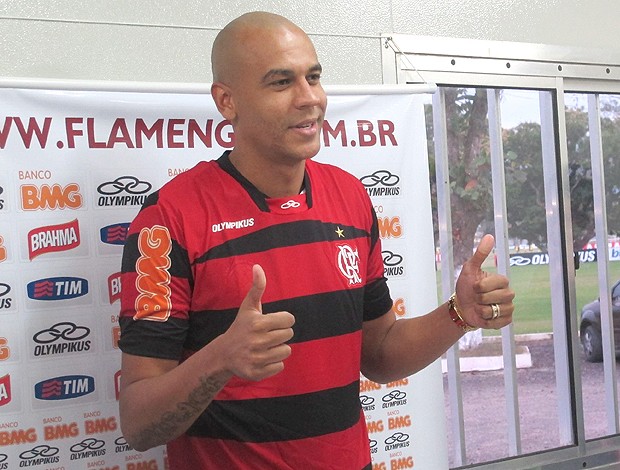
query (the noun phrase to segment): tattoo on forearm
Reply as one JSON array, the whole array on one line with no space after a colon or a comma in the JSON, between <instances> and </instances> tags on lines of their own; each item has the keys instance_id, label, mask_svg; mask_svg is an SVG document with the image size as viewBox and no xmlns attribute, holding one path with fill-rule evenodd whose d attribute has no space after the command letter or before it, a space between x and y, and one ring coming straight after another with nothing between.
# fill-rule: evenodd
<instances>
[{"instance_id":1,"label":"tattoo on forearm","mask_svg":"<svg viewBox=\"0 0 620 470\"><path fill-rule=\"evenodd\" d=\"M199 385L195 389L190 392L186 401L179 402L174 410L163 413L160 420L153 423L138 436L138 440L142 443L150 443L149 447L170 441L172 436L176 436L179 432L179 427L185 426L189 419L195 420L204 410L225 384L211 377L201 377Z\"/></svg>"}]
</instances>

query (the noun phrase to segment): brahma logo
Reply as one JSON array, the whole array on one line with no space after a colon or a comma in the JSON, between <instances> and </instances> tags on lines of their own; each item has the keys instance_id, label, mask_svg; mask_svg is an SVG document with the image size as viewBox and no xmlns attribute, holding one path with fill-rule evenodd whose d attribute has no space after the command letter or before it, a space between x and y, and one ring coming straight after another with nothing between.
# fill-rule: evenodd
<instances>
[{"instance_id":1,"label":"brahma logo","mask_svg":"<svg viewBox=\"0 0 620 470\"><path fill-rule=\"evenodd\" d=\"M147 197L146 193L151 190L152 184L146 181L142 181L135 177L136 176L121 176L112 181L108 181L100 184L96 189L100 195L98 199L98 206L111 206L115 207L122 206L140 206L144 204Z\"/></svg>"},{"instance_id":2,"label":"brahma logo","mask_svg":"<svg viewBox=\"0 0 620 470\"><path fill-rule=\"evenodd\" d=\"M53 210L59 209L62 210L66 208L71 209L77 209L82 207L83 201L79 185L74 182L63 187L57 183L50 186L45 184L40 186L30 184L21 186L21 206L23 210L31 211L48 209Z\"/></svg>"},{"instance_id":3,"label":"brahma logo","mask_svg":"<svg viewBox=\"0 0 620 470\"><path fill-rule=\"evenodd\" d=\"M124 245L126 241L130 224L131 223L119 223L104 227L100 229L100 238L103 243L114 245Z\"/></svg>"},{"instance_id":4,"label":"brahma logo","mask_svg":"<svg viewBox=\"0 0 620 470\"><path fill-rule=\"evenodd\" d=\"M142 319L156 321L166 321L170 315L171 303L170 274L168 269L171 265L171 260L169 256L172 246L170 234L166 227L157 226L150 228L144 228L140 231L138 239L138 248L141 254L136 263L136 270L138 274L136 281L136 288L140 294L135 301L135 320Z\"/></svg>"},{"instance_id":5,"label":"brahma logo","mask_svg":"<svg viewBox=\"0 0 620 470\"><path fill-rule=\"evenodd\" d=\"M120 300L121 292L121 273L117 272L109 276L107 280L109 297L109 303L112 304L116 301Z\"/></svg>"},{"instance_id":6,"label":"brahma logo","mask_svg":"<svg viewBox=\"0 0 620 470\"><path fill-rule=\"evenodd\" d=\"M88 292L88 282L86 279L74 277L52 277L54 278L41 279L27 284L27 293L29 298L34 300L51 301L72 299L86 295Z\"/></svg>"},{"instance_id":7,"label":"brahma logo","mask_svg":"<svg viewBox=\"0 0 620 470\"><path fill-rule=\"evenodd\" d=\"M11 392L11 386L10 375L6 374L0 378L0 406L4 406L11 402L12 397Z\"/></svg>"},{"instance_id":8,"label":"brahma logo","mask_svg":"<svg viewBox=\"0 0 620 470\"><path fill-rule=\"evenodd\" d=\"M80 239L79 224L77 219L67 223L41 227L28 231L28 241L29 259L31 260L38 256L46 253L66 251L75 248L80 245Z\"/></svg>"},{"instance_id":9,"label":"brahma logo","mask_svg":"<svg viewBox=\"0 0 620 470\"><path fill-rule=\"evenodd\" d=\"M70 375L68 376L62 376L49 379L40 382L35 385L35 398L42 400L59 400L72 399L87 395L95 391L95 381L93 377L81 375Z\"/></svg>"},{"instance_id":10,"label":"brahma logo","mask_svg":"<svg viewBox=\"0 0 620 470\"><path fill-rule=\"evenodd\" d=\"M349 245L338 245L337 262L338 267L342 275L349 281L349 285L361 284L362 280L360 276L358 249L353 250Z\"/></svg>"}]
</instances>

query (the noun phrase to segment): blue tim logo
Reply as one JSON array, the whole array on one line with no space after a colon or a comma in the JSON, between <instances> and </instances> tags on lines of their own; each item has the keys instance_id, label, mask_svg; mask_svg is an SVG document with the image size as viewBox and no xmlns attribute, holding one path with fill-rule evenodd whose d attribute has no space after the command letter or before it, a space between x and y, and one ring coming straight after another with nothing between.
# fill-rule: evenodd
<instances>
[{"instance_id":1,"label":"blue tim logo","mask_svg":"<svg viewBox=\"0 0 620 470\"><path fill-rule=\"evenodd\" d=\"M119 223L107 226L100 229L100 237L102 242L107 244L118 245L124 245L126 241L130 223Z\"/></svg>"},{"instance_id":2,"label":"blue tim logo","mask_svg":"<svg viewBox=\"0 0 620 470\"><path fill-rule=\"evenodd\" d=\"M95 388L95 382L94 377L82 375L69 375L48 379L40 382L35 385L35 398L42 400L61 400L77 398L94 392Z\"/></svg>"},{"instance_id":3,"label":"blue tim logo","mask_svg":"<svg viewBox=\"0 0 620 470\"><path fill-rule=\"evenodd\" d=\"M42 279L31 282L27 284L27 294L30 299L47 301L71 299L83 296L87 294L89 290L87 280L82 278L72 277L54 277L52 278Z\"/></svg>"}]
</instances>

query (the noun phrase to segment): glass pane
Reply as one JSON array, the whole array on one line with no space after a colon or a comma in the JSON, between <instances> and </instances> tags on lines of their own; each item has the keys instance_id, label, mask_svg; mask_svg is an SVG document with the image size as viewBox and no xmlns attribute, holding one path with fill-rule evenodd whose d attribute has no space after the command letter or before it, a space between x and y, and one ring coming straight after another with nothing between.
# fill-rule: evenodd
<instances>
[{"instance_id":1,"label":"glass pane","mask_svg":"<svg viewBox=\"0 0 620 470\"><path fill-rule=\"evenodd\" d=\"M586 439L599 438L610 434L607 424L608 412L605 391L602 338L600 319L599 284L605 281L599 278L599 268L596 253L595 207L593 199L592 162L590 150L590 137L588 121L588 96L584 94L569 94L566 99L566 114L571 185L571 206L573 214L573 227L575 242L575 250L579 252L579 267L576 278L577 309L579 313L579 330L582 347L582 385L584 405L584 422ZM618 186L620 163L620 99L613 95L600 95L603 169L605 177L606 216L608 235L608 252L610 261L608 266L609 290L615 297L620 288L616 284L620 278L620 245L618 241L620 230L620 191ZM613 315L620 314L620 304L612 300ZM620 345L619 330L615 334L616 349Z\"/></svg>"},{"instance_id":2,"label":"glass pane","mask_svg":"<svg viewBox=\"0 0 620 470\"><path fill-rule=\"evenodd\" d=\"M553 346L550 283L547 250L547 227L543 179L539 92L535 90L507 90L501 90L500 106L501 112L511 263L510 274L512 287L517 292L514 326L517 337L517 375L523 454L560 447L554 352ZM482 88L445 88L449 162L453 255L457 269L471 255L481 236L494 230L494 218L487 113L487 90ZM508 457L508 424L505 395L500 331L485 330L484 335L461 342L461 382L467 459L466 464L480 463ZM449 435L450 463L455 467L454 444L458 437ZM445 378L447 420L451 420L447 378ZM490 270L496 269L492 255L484 268ZM428 148L431 159L431 176L434 174L433 148ZM449 423L448 429L452 433L453 425ZM441 270L440 255L437 267ZM428 126L433 121L427 116ZM433 140L429 128L429 141Z\"/></svg>"}]
</instances>

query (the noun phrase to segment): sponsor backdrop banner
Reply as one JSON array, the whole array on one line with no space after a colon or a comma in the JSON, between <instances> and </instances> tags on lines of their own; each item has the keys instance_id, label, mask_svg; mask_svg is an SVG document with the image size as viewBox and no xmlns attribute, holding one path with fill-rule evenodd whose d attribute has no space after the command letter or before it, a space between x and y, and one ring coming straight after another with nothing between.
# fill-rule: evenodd
<instances>
[{"instance_id":1,"label":"sponsor backdrop banner","mask_svg":"<svg viewBox=\"0 0 620 470\"><path fill-rule=\"evenodd\" d=\"M118 412L120 362L118 317L120 258L128 227L147 195L200 160L215 158L235 144L231 126L219 116L208 94L95 91L0 89L0 378L0 470L13 468L151 470L168 468L164 447L138 453L128 446L121 433ZM419 94L357 95L331 93L319 160L339 165L359 177L372 199L378 216L386 273L395 300L394 311L398 317L416 316L437 306L423 106ZM443 469L448 467L445 421L440 362L436 362L414 377L381 386L361 377L360 398L368 423L374 469Z\"/></svg>"}]
</instances>

